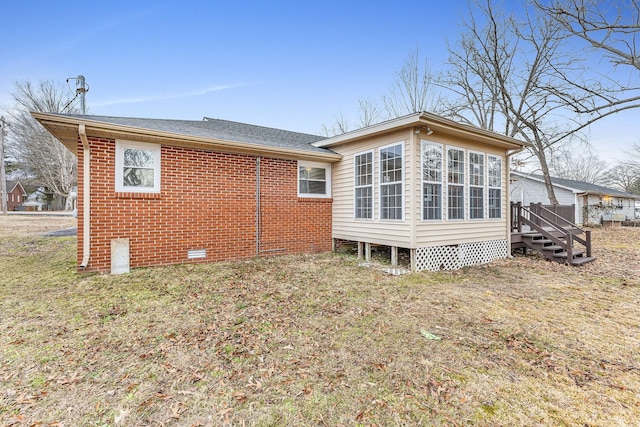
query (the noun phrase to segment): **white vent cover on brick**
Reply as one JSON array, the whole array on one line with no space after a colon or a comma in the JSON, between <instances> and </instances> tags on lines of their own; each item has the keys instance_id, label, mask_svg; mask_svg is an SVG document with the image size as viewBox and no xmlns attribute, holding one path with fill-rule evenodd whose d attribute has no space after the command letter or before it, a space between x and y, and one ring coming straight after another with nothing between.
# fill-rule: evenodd
<instances>
[{"instance_id":1,"label":"white vent cover on brick","mask_svg":"<svg viewBox=\"0 0 640 427\"><path fill-rule=\"evenodd\" d=\"M188 257L188 259L205 258L206 256L206 249L201 249L197 250L189 250L187 255Z\"/></svg>"}]
</instances>

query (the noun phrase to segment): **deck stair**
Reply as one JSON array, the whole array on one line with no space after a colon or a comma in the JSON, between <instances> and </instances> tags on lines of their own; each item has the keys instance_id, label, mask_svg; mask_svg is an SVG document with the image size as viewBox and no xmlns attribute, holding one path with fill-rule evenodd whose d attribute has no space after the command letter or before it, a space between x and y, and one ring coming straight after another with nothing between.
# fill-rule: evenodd
<instances>
[{"instance_id":1,"label":"deck stair","mask_svg":"<svg viewBox=\"0 0 640 427\"><path fill-rule=\"evenodd\" d=\"M528 208L518 203L512 205L512 249L522 249L526 253L530 249L540 254L549 260L564 264L578 266L595 260L591 252L591 232L582 229L568 220L541 206L537 206L537 209Z\"/></svg>"}]
</instances>

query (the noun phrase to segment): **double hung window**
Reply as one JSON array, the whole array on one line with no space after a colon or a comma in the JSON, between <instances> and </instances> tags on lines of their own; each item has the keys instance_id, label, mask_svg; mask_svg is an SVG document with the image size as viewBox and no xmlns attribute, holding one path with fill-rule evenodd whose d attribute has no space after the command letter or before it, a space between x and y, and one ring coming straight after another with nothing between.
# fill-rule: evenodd
<instances>
[{"instance_id":1,"label":"double hung window","mask_svg":"<svg viewBox=\"0 0 640 427\"><path fill-rule=\"evenodd\" d=\"M380 219L385 220L403 220L403 143L393 145L385 147L379 149L380 175Z\"/></svg>"},{"instance_id":2,"label":"double hung window","mask_svg":"<svg viewBox=\"0 0 640 427\"><path fill-rule=\"evenodd\" d=\"M422 140L422 147L422 220L442 220L442 189L443 167L442 145Z\"/></svg>"},{"instance_id":3,"label":"double hung window","mask_svg":"<svg viewBox=\"0 0 640 427\"><path fill-rule=\"evenodd\" d=\"M485 176L484 155L481 153L473 152L469 152L468 159L469 157L469 219L484 219L484 190Z\"/></svg>"},{"instance_id":4,"label":"double hung window","mask_svg":"<svg viewBox=\"0 0 640 427\"><path fill-rule=\"evenodd\" d=\"M447 153L447 203L448 201L447 218L450 220L460 220L464 219L464 179L465 171L464 150L455 148L448 148Z\"/></svg>"},{"instance_id":5,"label":"double hung window","mask_svg":"<svg viewBox=\"0 0 640 427\"><path fill-rule=\"evenodd\" d=\"M501 157L489 155L488 158L488 215L490 219L496 219L501 218L502 186L502 161Z\"/></svg>"},{"instance_id":6,"label":"double hung window","mask_svg":"<svg viewBox=\"0 0 640 427\"><path fill-rule=\"evenodd\" d=\"M355 167L354 173L355 177L355 219L373 219L373 151L368 152L356 155L354 159Z\"/></svg>"}]
</instances>

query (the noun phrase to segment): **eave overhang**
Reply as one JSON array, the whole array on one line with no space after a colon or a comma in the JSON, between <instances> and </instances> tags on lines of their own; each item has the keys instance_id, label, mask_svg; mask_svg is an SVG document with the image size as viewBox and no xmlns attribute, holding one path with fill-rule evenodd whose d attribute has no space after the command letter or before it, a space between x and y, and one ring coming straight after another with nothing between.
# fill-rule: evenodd
<instances>
[{"instance_id":1,"label":"eave overhang","mask_svg":"<svg viewBox=\"0 0 640 427\"><path fill-rule=\"evenodd\" d=\"M85 124L86 134L90 137L117 139L124 139L132 141L147 142L166 145L256 156L261 156L295 160L301 160L325 162L337 162L343 157L336 153L299 150L273 146L203 137L116 124L76 117L47 113L31 112L32 116L39 122L70 151L77 155L78 139L78 128L80 124Z\"/></svg>"},{"instance_id":2,"label":"eave overhang","mask_svg":"<svg viewBox=\"0 0 640 427\"><path fill-rule=\"evenodd\" d=\"M427 125L435 134L439 133L470 141L502 148L506 150L517 150L529 146L525 142L474 126L460 123L426 112L409 115L339 135L313 143L317 147L329 148L384 134L392 131L410 128L419 128Z\"/></svg>"}]
</instances>

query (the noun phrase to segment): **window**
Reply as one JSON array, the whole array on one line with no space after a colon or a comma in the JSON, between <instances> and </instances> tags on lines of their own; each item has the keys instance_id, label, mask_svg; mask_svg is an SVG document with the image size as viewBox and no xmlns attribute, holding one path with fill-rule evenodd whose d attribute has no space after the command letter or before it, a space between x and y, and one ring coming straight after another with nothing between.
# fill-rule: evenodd
<instances>
[{"instance_id":1,"label":"window","mask_svg":"<svg viewBox=\"0 0 640 427\"><path fill-rule=\"evenodd\" d=\"M160 193L160 157L161 149L160 145L125 141L116 141L116 191L127 192L135 192Z\"/></svg>"},{"instance_id":2,"label":"window","mask_svg":"<svg viewBox=\"0 0 640 427\"><path fill-rule=\"evenodd\" d=\"M469 156L469 219L484 219L484 184L485 180L484 175L484 155L480 153L470 152L468 158Z\"/></svg>"},{"instance_id":3,"label":"window","mask_svg":"<svg viewBox=\"0 0 640 427\"><path fill-rule=\"evenodd\" d=\"M421 142L422 148L422 195L423 201L422 208L423 212L422 217L423 220L442 220L442 180L443 174L442 149L442 145L422 140Z\"/></svg>"},{"instance_id":4,"label":"window","mask_svg":"<svg viewBox=\"0 0 640 427\"><path fill-rule=\"evenodd\" d=\"M354 160L355 168L354 174L355 178L355 210L354 215L356 219L373 219L373 152L368 152L356 155Z\"/></svg>"},{"instance_id":5,"label":"window","mask_svg":"<svg viewBox=\"0 0 640 427\"><path fill-rule=\"evenodd\" d=\"M490 219L494 219L501 218L501 205L502 199L501 195L502 187L502 161L501 157L489 155L488 160L488 213Z\"/></svg>"},{"instance_id":6,"label":"window","mask_svg":"<svg viewBox=\"0 0 640 427\"><path fill-rule=\"evenodd\" d=\"M380 219L387 220L403 220L403 187L402 183L403 175L403 144L399 143L391 146L380 148L379 152L380 172Z\"/></svg>"},{"instance_id":7,"label":"window","mask_svg":"<svg viewBox=\"0 0 640 427\"><path fill-rule=\"evenodd\" d=\"M448 198L447 197L448 205L448 219L464 219L464 174L465 170L464 159L464 150L453 148L447 149L447 173L448 171L447 180L448 184L447 188Z\"/></svg>"},{"instance_id":8,"label":"window","mask_svg":"<svg viewBox=\"0 0 640 427\"><path fill-rule=\"evenodd\" d=\"M316 197L314 198L330 197L330 182L331 168L330 164L305 162L298 162L298 197Z\"/></svg>"}]
</instances>

